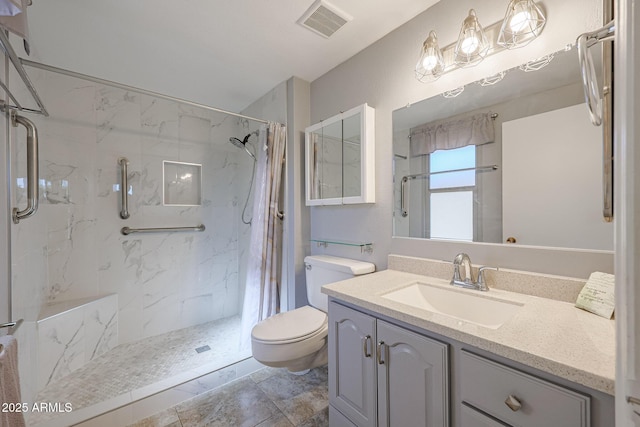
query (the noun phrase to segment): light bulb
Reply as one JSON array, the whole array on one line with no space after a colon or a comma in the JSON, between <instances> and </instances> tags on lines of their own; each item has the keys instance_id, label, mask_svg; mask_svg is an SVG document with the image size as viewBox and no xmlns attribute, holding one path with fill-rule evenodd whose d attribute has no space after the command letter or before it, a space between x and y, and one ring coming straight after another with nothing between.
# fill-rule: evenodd
<instances>
[{"instance_id":1,"label":"light bulb","mask_svg":"<svg viewBox=\"0 0 640 427\"><path fill-rule=\"evenodd\" d=\"M424 82L437 80L442 74L445 67L443 56L437 42L437 36L435 32L431 31L428 37L423 44L420 56L416 65L415 72L416 77L419 81Z\"/></svg>"},{"instance_id":2,"label":"light bulb","mask_svg":"<svg viewBox=\"0 0 640 427\"><path fill-rule=\"evenodd\" d=\"M463 39L462 43L460 44L460 48L463 53L467 55L471 54L477 50L479 45L479 41L477 37L476 37L474 33L473 35L467 37Z\"/></svg>"},{"instance_id":3,"label":"light bulb","mask_svg":"<svg viewBox=\"0 0 640 427\"><path fill-rule=\"evenodd\" d=\"M438 58L434 55L425 55L422 65L426 71L431 71L437 66L438 62Z\"/></svg>"},{"instance_id":4,"label":"light bulb","mask_svg":"<svg viewBox=\"0 0 640 427\"><path fill-rule=\"evenodd\" d=\"M518 33L527 28L529 20L531 19L531 15L528 10L524 10L515 14L511 19L509 23L510 28L513 32Z\"/></svg>"}]
</instances>

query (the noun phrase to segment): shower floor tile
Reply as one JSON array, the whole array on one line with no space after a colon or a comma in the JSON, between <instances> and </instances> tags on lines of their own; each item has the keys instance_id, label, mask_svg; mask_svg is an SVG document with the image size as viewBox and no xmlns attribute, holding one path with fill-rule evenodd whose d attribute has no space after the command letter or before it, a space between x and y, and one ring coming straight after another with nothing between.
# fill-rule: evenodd
<instances>
[{"instance_id":1,"label":"shower floor tile","mask_svg":"<svg viewBox=\"0 0 640 427\"><path fill-rule=\"evenodd\" d=\"M251 355L239 353L240 316L235 316L219 320L120 345L65 377L43 389L36 397L36 402L58 402L71 403L74 412L104 402L124 397L129 401L133 401L179 384L198 376L225 367ZM31 414L28 420L31 425L39 424L60 414L42 412ZM195 351L206 346L210 349L201 352Z\"/></svg>"},{"instance_id":2,"label":"shower floor tile","mask_svg":"<svg viewBox=\"0 0 640 427\"><path fill-rule=\"evenodd\" d=\"M128 427L191 427L214 426L277 427L321 427L328 426L328 375L326 366L314 369L302 376L293 375L285 369L266 368L255 373L214 390L207 392L138 422Z\"/></svg>"}]
</instances>

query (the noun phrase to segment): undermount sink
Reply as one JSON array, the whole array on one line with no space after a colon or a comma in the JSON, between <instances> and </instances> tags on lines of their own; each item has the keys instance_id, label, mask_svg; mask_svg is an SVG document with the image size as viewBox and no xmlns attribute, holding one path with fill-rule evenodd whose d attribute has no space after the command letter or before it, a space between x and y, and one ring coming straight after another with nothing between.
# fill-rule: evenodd
<instances>
[{"instance_id":1,"label":"undermount sink","mask_svg":"<svg viewBox=\"0 0 640 427\"><path fill-rule=\"evenodd\" d=\"M442 314L492 329L497 329L516 314L523 304L496 298L479 291L457 289L453 287L449 289L420 282L417 282L406 287L381 295L383 298L421 309Z\"/></svg>"}]
</instances>

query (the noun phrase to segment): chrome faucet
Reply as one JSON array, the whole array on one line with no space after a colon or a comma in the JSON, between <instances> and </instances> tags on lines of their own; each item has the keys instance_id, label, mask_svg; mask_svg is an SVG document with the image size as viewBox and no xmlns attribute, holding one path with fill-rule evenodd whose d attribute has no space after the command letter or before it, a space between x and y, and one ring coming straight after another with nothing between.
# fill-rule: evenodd
<instances>
[{"instance_id":1,"label":"chrome faucet","mask_svg":"<svg viewBox=\"0 0 640 427\"><path fill-rule=\"evenodd\" d=\"M478 290L483 291L489 291L484 274L484 270L498 270L498 268L483 266L478 269L478 274L477 281L474 280L470 257L465 253L459 253L454 259L453 263L454 269L453 277L451 280L450 284L456 286ZM464 269L465 276L463 280L460 271L461 265Z\"/></svg>"},{"instance_id":2,"label":"chrome faucet","mask_svg":"<svg viewBox=\"0 0 640 427\"><path fill-rule=\"evenodd\" d=\"M453 278L450 283L452 285L466 287L474 287L473 273L472 271L470 257L465 253L460 253L456 255L453 262L454 270ZM463 281L460 273L460 268L462 265L464 268L465 277Z\"/></svg>"}]
</instances>

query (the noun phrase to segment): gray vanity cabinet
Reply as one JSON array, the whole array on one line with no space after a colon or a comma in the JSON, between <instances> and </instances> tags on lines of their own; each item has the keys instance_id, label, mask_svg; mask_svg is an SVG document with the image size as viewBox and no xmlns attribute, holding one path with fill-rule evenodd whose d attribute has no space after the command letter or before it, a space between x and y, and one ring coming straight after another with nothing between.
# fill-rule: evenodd
<instances>
[{"instance_id":1,"label":"gray vanity cabinet","mask_svg":"<svg viewBox=\"0 0 640 427\"><path fill-rule=\"evenodd\" d=\"M329 306L329 394L330 404L355 425L361 427L423 426L436 427L448 426L449 403L448 378L448 350L447 345L335 303L331 302ZM337 416L339 423L330 420L331 425L344 425L343 417Z\"/></svg>"},{"instance_id":2,"label":"gray vanity cabinet","mask_svg":"<svg viewBox=\"0 0 640 427\"><path fill-rule=\"evenodd\" d=\"M376 378L375 344L376 340L376 319L370 316L331 302L329 306L329 342L328 346L329 356L329 389L330 403L352 422L361 427L375 427L377 414Z\"/></svg>"}]
</instances>

